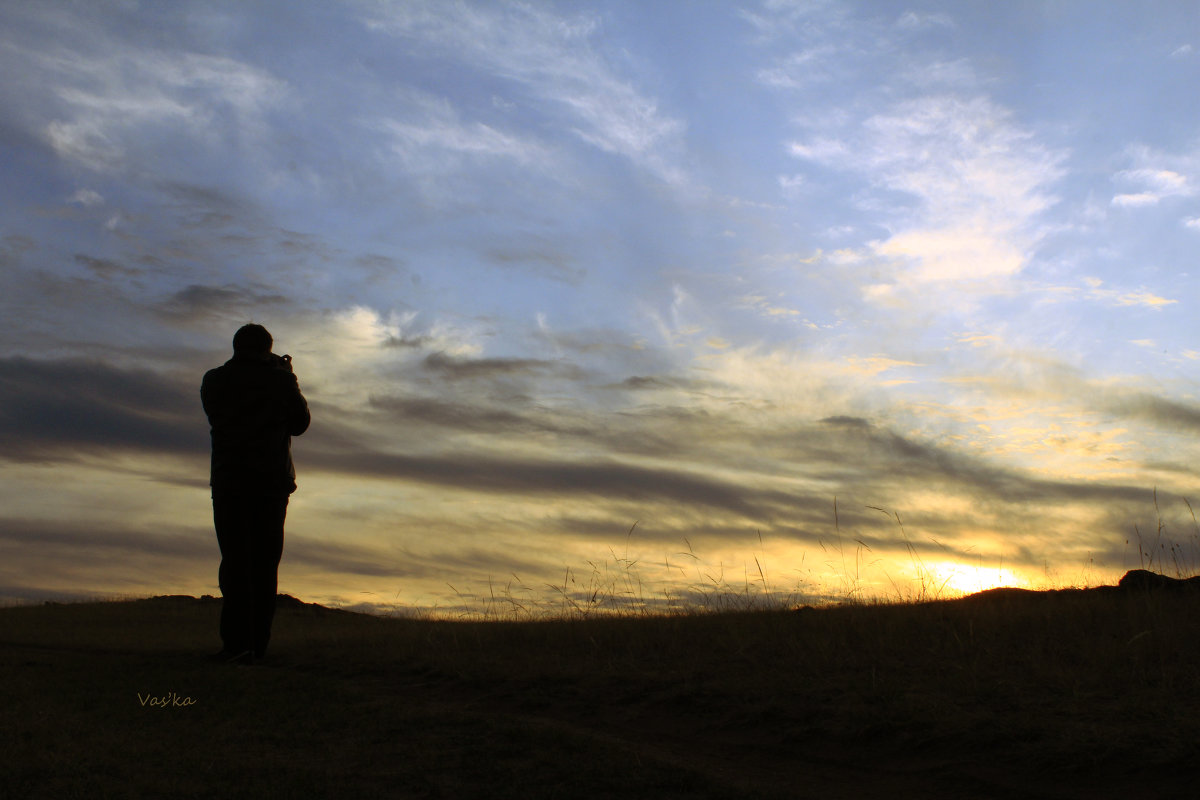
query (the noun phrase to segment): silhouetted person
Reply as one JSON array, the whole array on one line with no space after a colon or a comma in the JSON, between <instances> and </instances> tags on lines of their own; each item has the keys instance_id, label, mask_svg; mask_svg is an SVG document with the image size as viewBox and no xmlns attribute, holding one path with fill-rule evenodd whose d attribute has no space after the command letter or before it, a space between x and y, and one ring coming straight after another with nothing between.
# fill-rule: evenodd
<instances>
[{"instance_id":1,"label":"silhouetted person","mask_svg":"<svg viewBox=\"0 0 1200 800\"><path fill-rule=\"evenodd\" d=\"M210 424L212 444L211 479L215 529L222 557L219 570L219 583L223 598L220 633L224 646L220 656L245 663L264 656L267 647L275 608L278 567L282 555L285 518L289 496L296 488L289 438L305 433L311 416L288 357L272 354L273 339L262 325L248 324L238 330L233 339L234 358L204 374L201 390L202 403Z\"/></svg>"}]
</instances>

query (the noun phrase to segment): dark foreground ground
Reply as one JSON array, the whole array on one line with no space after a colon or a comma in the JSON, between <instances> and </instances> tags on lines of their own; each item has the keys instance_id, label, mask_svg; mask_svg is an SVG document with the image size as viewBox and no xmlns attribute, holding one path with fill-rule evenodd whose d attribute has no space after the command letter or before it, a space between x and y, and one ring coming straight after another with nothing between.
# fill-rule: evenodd
<instances>
[{"instance_id":1,"label":"dark foreground ground","mask_svg":"<svg viewBox=\"0 0 1200 800\"><path fill-rule=\"evenodd\" d=\"M381 619L289 602L280 609L272 652L265 663L245 668L210 662L220 601L185 598L0 609L0 797L27 798L375 798L1143 798L1196 796L1200 771L1200 592L1116 589L1041 593L997 592L949 602L672 617L500 623Z\"/></svg>"}]
</instances>

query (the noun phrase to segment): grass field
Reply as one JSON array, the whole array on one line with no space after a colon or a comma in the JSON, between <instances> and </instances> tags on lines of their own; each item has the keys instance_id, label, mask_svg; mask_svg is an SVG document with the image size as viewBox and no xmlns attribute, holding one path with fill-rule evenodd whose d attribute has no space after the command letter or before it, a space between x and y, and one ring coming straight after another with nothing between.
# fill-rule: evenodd
<instances>
[{"instance_id":1,"label":"grass field","mask_svg":"<svg viewBox=\"0 0 1200 800\"><path fill-rule=\"evenodd\" d=\"M1200 593L1096 590L1001 591L950 601L763 611L511 621L462 621L380 618L289 602L278 611L271 654L250 668L212 663L220 601L182 598L0 609L0 659L3 667L0 796L18 798L325 798L942 798L1192 797L1200 770Z\"/></svg>"}]
</instances>

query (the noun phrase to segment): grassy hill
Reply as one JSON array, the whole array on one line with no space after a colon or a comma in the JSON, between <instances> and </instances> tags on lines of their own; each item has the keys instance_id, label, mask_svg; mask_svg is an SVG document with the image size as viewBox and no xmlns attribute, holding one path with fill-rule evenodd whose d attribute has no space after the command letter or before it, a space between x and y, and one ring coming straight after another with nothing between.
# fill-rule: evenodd
<instances>
[{"instance_id":1,"label":"grassy hill","mask_svg":"<svg viewBox=\"0 0 1200 800\"><path fill-rule=\"evenodd\" d=\"M373 798L627 798L1178 797L1194 793L1200 749L1200 592L1110 591L996 592L952 601L734 613L507 622L465 622L380 618L285 601L278 614L268 661L246 668L212 662L220 600L181 598L0 609L0 797Z\"/></svg>"}]
</instances>

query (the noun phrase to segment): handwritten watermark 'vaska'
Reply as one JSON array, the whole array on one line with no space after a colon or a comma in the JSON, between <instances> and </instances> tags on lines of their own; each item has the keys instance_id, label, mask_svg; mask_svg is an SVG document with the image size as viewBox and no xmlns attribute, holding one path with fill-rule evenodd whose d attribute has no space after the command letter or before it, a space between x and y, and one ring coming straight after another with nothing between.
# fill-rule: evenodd
<instances>
[{"instance_id":1,"label":"handwritten watermark 'vaska'","mask_svg":"<svg viewBox=\"0 0 1200 800\"><path fill-rule=\"evenodd\" d=\"M137 694L140 705L144 707L166 708L169 707L182 707L194 705L198 702L189 696L182 696L173 691L161 696L148 694L144 695L139 692Z\"/></svg>"}]
</instances>

